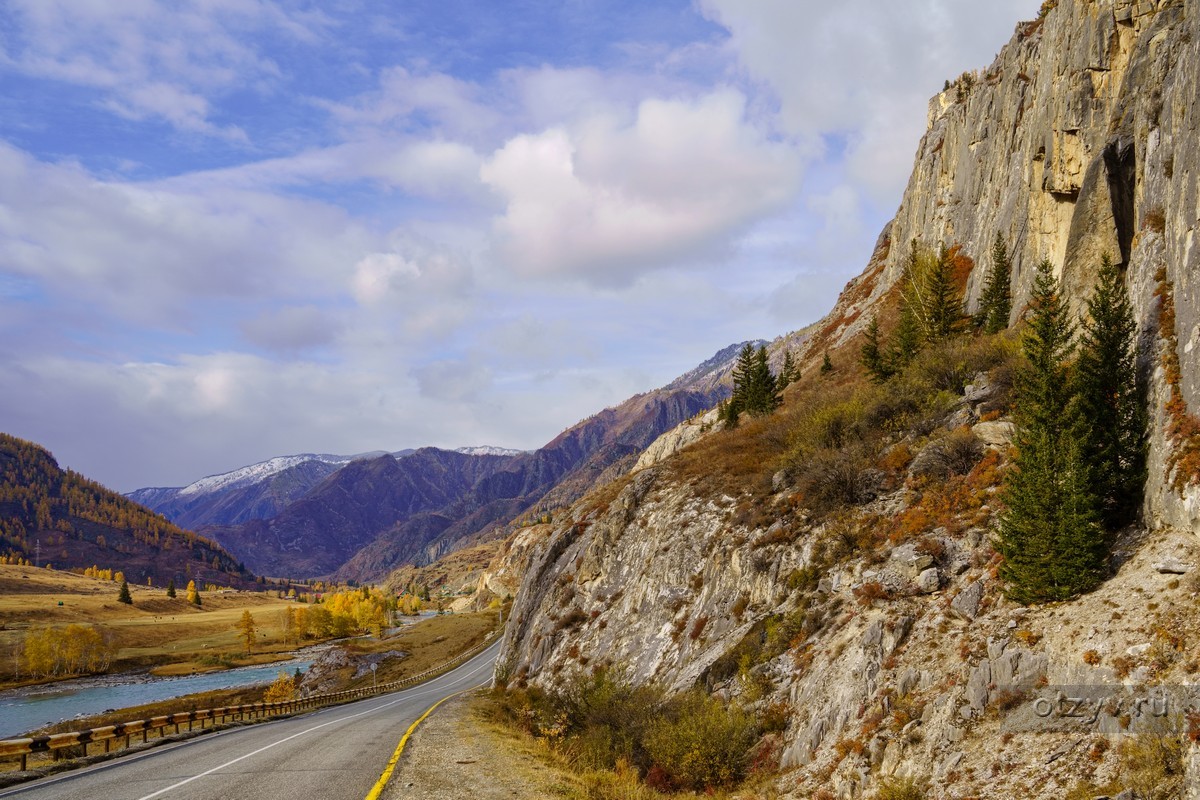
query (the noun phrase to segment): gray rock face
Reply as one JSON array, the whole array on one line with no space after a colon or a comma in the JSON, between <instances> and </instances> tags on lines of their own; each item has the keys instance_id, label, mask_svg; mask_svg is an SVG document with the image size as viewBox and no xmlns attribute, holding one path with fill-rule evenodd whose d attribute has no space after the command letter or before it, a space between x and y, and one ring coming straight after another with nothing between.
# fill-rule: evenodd
<instances>
[{"instance_id":1,"label":"gray rock face","mask_svg":"<svg viewBox=\"0 0 1200 800\"><path fill-rule=\"evenodd\" d=\"M967 586L955 596L951 603L951 608L959 614L968 619L975 619L978 614L984 591L984 587L982 581L976 581Z\"/></svg>"}]
</instances>

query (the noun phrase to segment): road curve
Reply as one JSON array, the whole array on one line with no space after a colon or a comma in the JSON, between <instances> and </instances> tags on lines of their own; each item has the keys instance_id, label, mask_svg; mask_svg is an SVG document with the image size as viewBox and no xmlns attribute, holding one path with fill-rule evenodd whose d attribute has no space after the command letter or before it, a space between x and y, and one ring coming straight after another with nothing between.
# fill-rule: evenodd
<instances>
[{"instance_id":1,"label":"road curve","mask_svg":"<svg viewBox=\"0 0 1200 800\"><path fill-rule=\"evenodd\" d=\"M499 640L476 657L447 674L410 689L273 722L227 730L34 782L0 793L0 798L31 800L243 800L363 800L371 790L408 727L439 699L489 682L500 645Z\"/></svg>"}]
</instances>

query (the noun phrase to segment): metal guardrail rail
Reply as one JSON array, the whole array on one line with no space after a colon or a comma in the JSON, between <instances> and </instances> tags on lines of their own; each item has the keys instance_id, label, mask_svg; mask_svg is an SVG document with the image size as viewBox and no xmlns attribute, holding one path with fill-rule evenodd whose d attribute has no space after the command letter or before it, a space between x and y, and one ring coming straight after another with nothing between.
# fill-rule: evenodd
<instances>
[{"instance_id":1,"label":"metal guardrail rail","mask_svg":"<svg viewBox=\"0 0 1200 800\"><path fill-rule=\"evenodd\" d=\"M186 723L189 731L199 722L202 729L207 721L212 727L230 721L276 717L387 693L435 676L480 653L493 642L499 631L490 631L481 643L444 663L418 674L377 686L309 696L293 700L268 703L264 702L175 713L83 730L0 741L0 759L20 758L20 771L27 771L29 755L56 751L67 747L82 746L86 758L88 744L104 742L104 752L110 752L113 742L123 738L125 747L129 748L133 736L139 734L146 743L150 732L160 731L173 725L176 733L181 732L181 726Z\"/></svg>"}]
</instances>

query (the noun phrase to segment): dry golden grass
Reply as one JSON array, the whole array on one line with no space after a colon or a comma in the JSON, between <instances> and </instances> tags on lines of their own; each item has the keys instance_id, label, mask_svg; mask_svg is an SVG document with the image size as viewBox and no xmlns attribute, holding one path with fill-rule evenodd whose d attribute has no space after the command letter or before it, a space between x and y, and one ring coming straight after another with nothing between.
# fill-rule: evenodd
<instances>
[{"instance_id":1,"label":"dry golden grass","mask_svg":"<svg viewBox=\"0 0 1200 800\"><path fill-rule=\"evenodd\" d=\"M381 639L371 638L356 639L346 645L351 654L378 653L398 650L409 654L406 658L385 660L379 666L377 677L379 683L399 680L425 671L445 663L461 653L483 642L488 633L496 628L499 615L494 611L473 613L449 614L430 617L395 635ZM351 679L352 670L347 669L341 677L345 689L372 685L372 677L369 673L357 679Z\"/></svg>"},{"instance_id":2,"label":"dry golden grass","mask_svg":"<svg viewBox=\"0 0 1200 800\"><path fill-rule=\"evenodd\" d=\"M185 674L214 668L219 657L232 664L241 665L277 660L276 654L292 649L282 640L282 617L285 609L294 603L264 592L201 593L202 607L191 606L183 597L167 598L165 588L130 586L133 606L117 602L118 584L65 572L10 565L0 566L0 687L15 685L12 654L21 646L25 630L33 626L54 626L77 623L98 625L111 635L118 651L112 670L157 666L160 674ZM252 657L246 658L234 624L247 608L253 614L260 636Z\"/></svg>"}]
</instances>

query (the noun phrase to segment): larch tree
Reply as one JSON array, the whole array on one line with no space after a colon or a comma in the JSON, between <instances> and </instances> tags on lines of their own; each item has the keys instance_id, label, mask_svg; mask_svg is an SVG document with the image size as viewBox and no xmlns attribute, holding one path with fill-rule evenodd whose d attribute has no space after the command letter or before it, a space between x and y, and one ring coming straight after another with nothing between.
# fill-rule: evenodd
<instances>
[{"instance_id":1,"label":"larch tree","mask_svg":"<svg viewBox=\"0 0 1200 800\"><path fill-rule=\"evenodd\" d=\"M1107 555L1090 465L1084 449L1085 427L1070 377L1073 329L1049 260L1039 265L1032 293L1029 322L1021 341L1027 365L1017 374L1015 460L1006 474L1002 497L1006 507L1001 516L996 548L1003 559L1000 569L1009 597L1024 604L1066 599L1091 589L1102 579Z\"/></svg>"},{"instance_id":2,"label":"larch tree","mask_svg":"<svg viewBox=\"0 0 1200 800\"><path fill-rule=\"evenodd\" d=\"M1085 422L1084 451L1093 469L1093 484L1100 503L1102 522L1110 534L1135 520L1140 509L1147 472L1146 462L1148 421L1145 386L1138 378L1135 356L1136 324L1121 270L1106 253L1102 260L1095 287L1082 322L1082 338L1075 373L1076 390Z\"/></svg>"},{"instance_id":3,"label":"larch tree","mask_svg":"<svg viewBox=\"0 0 1200 800\"><path fill-rule=\"evenodd\" d=\"M247 654L251 653L257 630L254 619L250 611L245 609L235 626L239 633L240 637L244 640Z\"/></svg>"},{"instance_id":4,"label":"larch tree","mask_svg":"<svg viewBox=\"0 0 1200 800\"><path fill-rule=\"evenodd\" d=\"M202 606L202 601L194 580L189 580L186 591L186 598L189 603L198 606Z\"/></svg>"}]
</instances>

